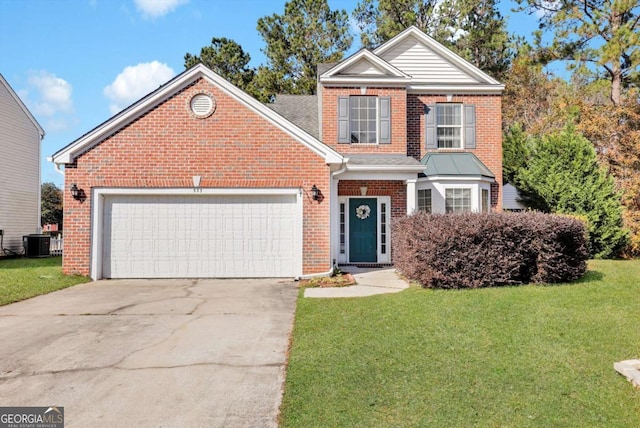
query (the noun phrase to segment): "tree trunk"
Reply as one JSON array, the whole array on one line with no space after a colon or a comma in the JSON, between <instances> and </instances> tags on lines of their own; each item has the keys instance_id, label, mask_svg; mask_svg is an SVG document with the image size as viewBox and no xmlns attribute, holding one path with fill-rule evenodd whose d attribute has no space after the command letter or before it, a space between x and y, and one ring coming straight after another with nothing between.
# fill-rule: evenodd
<instances>
[{"instance_id":1,"label":"tree trunk","mask_svg":"<svg viewBox=\"0 0 640 428\"><path fill-rule=\"evenodd\" d=\"M614 105L615 106L619 106L621 102L622 73L620 69L619 64L615 64L612 71L611 82L612 82L610 98Z\"/></svg>"}]
</instances>

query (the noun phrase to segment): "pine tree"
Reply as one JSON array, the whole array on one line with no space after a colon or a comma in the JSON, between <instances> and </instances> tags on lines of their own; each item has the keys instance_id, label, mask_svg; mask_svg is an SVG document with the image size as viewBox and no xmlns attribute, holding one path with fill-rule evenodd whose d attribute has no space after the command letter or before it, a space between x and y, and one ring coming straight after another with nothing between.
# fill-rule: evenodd
<instances>
[{"instance_id":1,"label":"pine tree","mask_svg":"<svg viewBox=\"0 0 640 428\"><path fill-rule=\"evenodd\" d=\"M233 40L225 38L219 38L213 37L210 46L202 47L199 55L187 53L184 57L184 66L188 69L199 63L202 63L227 80L242 89L247 91L256 71L248 66L251 59L249 53L246 53L240 45Z\"/></svg>"},{"instance_id":2,"label":"pine tree","mask_svg":"<svg viewBox=\"0 0 640 428\"><path fill-rule=\"evenodd\" d=\"M254 83L269 96L279 93L300 94L312 94L316 92L317 79L316 66L321 63L340 61L353 42L350 30L348 13L344 10L331 10L326 0L291 0L285 4L284 15L275 14L258 19L257 28L267 45L263 50L267 59L267 64L259 69Z\"/></svg>"}]
</instances>

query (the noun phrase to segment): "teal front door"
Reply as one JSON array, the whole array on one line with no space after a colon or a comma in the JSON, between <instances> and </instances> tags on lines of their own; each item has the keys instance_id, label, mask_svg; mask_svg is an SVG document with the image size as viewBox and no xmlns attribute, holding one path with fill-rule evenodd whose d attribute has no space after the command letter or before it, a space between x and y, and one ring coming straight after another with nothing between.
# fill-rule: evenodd
<instances>
[{"instance_id":1,"label":"teal front door","mask_svg":"<svg viewBox=\"0 0 640 428\"><path fill-rule=\"evenodd\" d=\"M349 262L377 262L377 198L349 198Z\"/></svg>"}]
</instances>

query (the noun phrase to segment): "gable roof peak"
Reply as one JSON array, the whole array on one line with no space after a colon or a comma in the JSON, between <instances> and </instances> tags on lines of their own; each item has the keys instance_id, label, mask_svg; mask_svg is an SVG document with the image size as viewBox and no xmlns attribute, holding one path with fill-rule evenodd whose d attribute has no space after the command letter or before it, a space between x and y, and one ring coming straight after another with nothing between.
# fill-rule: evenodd
<instances>
[{"instance_id":1,"label":"gable roof peak","mask_svg":"<svg viewBox=\"0 0 640 428\"><path fill-rule=\"evenodd\" d=\"M372 51L376 55L382 57L388 52L405 41L409 38L413 38L422 44L427 48L463 72L477 80L478 82L490 85L502 85L498 81L436 40L414 25L412 25Z\"/></svg>"},{"instance_id":2,"label":"gable roof peak","mask_svg":"<svg viewBox=\"0 0 640 428\"><path fill-rule=\"evenodd\" d=\"M0 84L4 86L8 92L11 97L13 98L25 115L32 123L36 129L37 129L41 139L43 139L45 135L45 131L27 107L0 72Z\"/></svg>"},{"instance_id":3,"label":"gable roof peak","mask_svg":"<svg viewBox=\"0 0 640 428\"><path fill-rule=\"evenodd\" d=\"M276 112L222 77L203 64L198 64L184 71L133 104L61 149L51 156L51 161L58 165L72 163L77 157L109 136L125 127L194 82L202 78L209 82L253 112L258 114L306 146L317 154L325 158L328 163L341 163L343 158L340 154L297 125Z\"/></svg>"},{"instance_id":4,"label":"gable roof peak","mask_svg":"<svg viewBox=\"0 0 640 428\"><path fill-rule=\"evenodd\" d=\"M373 81L396 84L405 84L412 78L410 76L372 52L366 48L362 48L357 52L341 62L334 65L319 76L321 83L343 83L355 79L359 81L369 79ZM360 66L367 65L376 72L363 72L360 70L353 73L348 72Z\"/></svg>"}]
</instances>

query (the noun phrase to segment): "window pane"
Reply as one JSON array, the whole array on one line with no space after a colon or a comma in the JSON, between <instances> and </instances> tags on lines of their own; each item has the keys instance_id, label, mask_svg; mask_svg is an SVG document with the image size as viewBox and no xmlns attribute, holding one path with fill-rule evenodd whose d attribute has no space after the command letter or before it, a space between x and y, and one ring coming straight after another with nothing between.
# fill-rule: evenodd
<instances>
[{"instance_id":1,"label":"window pane","mask_svg":"<svg viewBox=\"0 0 640 428\"><path fill-rule=\"evenodd\" d=\"M345 222L345 203L341 203L339 204L340 216L340 254L345 254L346 247Z\"/></svg>"},{"instance_id":2,"label":"window pane","mask_svg":"<svg viewBox=\"0 0 640 428\"><path fill-rule=\"evenodd\" d=\"M387 227L386 229L387 221L387 203L380 203L381 223L381 243L380 250L381 254L387 254L387 244L386 246L387 239Z\"/></svg>"},{"instance_id":3,"label":"window pane","mask_svg":"<svg viewBox=\"0 0 640 428\"><path fill-rule=\"evenodd\" d=\"M467 188L463 188L459 189L445 189L445 209L447 213L456 212L467 212L471 211L471 189Z\"/></svg>"},{"instance_id":4,"label":"window pane","mask_svg":"<svg viewBox=\"0 0 640 428\"><path fill-rule=\"evenodd\" d=\"M377 141L377 98L366 96L353 96L349 98L350 102L350 117L351 143L362 143L375 144Z\"/></svg>"},{"instance_id":5,"label":"window pane","mask_svg":"<svg viewBox=\"0 0 640 428\"><path fill-rule=\"evenodd\" d=\"M431 213L432 204L431 203L431 189L422 189L418 191L418 210L425 211Z\"/></svg>"},{"instance_id":6,"label":"window pane","mask_svg":"<svg viewBox=\"0 0 640 428\"><path fill-rule=\"evenodd\" d=\"M482 212L487 213L489 212L489 191L486 189L482 189L481 194L482 192Z\"/></svg>"},{"instance_id":7,"label":"window pane","mask_svg":"<svg viewBox=\"0 0 640 428\"><path fill-rule=\"evenodd\" d=\"M438 127L437 131L438 135L438 148L461 148L461 128L448 128Z\"/></svg>"},{"instance_id":8,"label":"window pane","mask_svg":"<svg viewBox=\"0 0 640 428\"><path fill-rule=\"evenodd\" d=\"M451 126L461 126L461 104L437 104L437 115L438 125Z\"/></svg>"}]
</instances>

